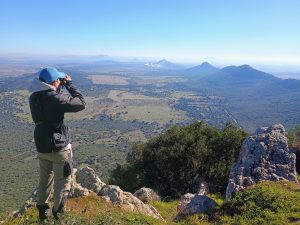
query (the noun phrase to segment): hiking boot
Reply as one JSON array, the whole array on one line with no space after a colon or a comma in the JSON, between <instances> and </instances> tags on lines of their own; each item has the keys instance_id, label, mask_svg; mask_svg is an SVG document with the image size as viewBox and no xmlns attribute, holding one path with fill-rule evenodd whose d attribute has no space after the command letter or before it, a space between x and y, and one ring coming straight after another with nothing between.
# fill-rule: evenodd
<instances>
[{"instance_id":1,"label":"hiking boot","mask_svg":"<svg viewBox=\"0 0 300 225\"><path fill-rule=\"evenodd\" d=\"M50 205L45 204L47 205L37 205L37 207L39 214L39 223L43 223L45 220L51 216L51 210L49 206Z\"/></svg>"},{"instance_id":2,"label":"hiking boot","mask_svg":"<svg viewBox=\"0 0 300 225\"><path fill-rule=\"evenodd\" d=\"M59 206L57 210L52 209L52 213L55 219L58 220L59 218L58 214L61 214L65 212L65 206L64 208L65 202L65 198L63 198L63 199Z\"/></svg>"}]
</instances>

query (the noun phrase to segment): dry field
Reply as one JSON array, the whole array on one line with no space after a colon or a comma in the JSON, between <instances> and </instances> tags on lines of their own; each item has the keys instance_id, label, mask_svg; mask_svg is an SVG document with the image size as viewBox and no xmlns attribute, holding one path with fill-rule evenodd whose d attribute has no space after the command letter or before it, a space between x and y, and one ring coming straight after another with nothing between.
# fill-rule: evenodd
<instances>
[{"instance_id":1,"label":"dry field","mask_svg":"<svg viewBox=\"0 0 300 225\"><path fill-rule=\"evenodd\" d=\"M119 106L107 111L112 114L118 114L121 119L128 121L136 120L140 121L149 122L156 122L162 125L171 121L182 121L187 119L185 112L178 110L173 109L168 103L165 99L148 96L117 90L111 90L109 94L108 93L108 98L110 98L117 102Z\"/></svg>"},{"instance_id":2,"label":"dry field","mask_svg":"<svg viewBox=\"0 0 300 225\"><path fill-rule=\"evenodd\" d=\"M101 75L89 75L88 77L93 83L94 84L114 85L128 85L128 79L124 77L119 76Z\"/></svg>"},{"instance_id":3,"label":"dry field","mask_svg":"<svg viewBox=\"0 0 300 225\"><path fill-rule=\"evenodd\" d=\"M172 83L183 82L187 79L179 77L165 77L167 76L161 77L143 76L139 76L141 77L137 77L137 79L135 81L137 85L148 85L163 86L168 83Z\"/></svg>"},{"instance_id":4,"label":"dry field","mask_svg":"<svg viewBox=\"0 0 300 225\"><path fill-rule=\"evenodd\" d=\"M187 119L186 113L183 111L174 109L169 103L170 98L159 98L121 90L111 90L107 96L93 97L89 96L85 96L86 105L86 109L77 113L66 113L66 120L75 120L90 119L101 114L111 117L113 119L120 119L126 121L133 121L135 120L145 122L156 122L161 125L163 125L171 121L175 124L178 120L180 122ZM22 122L32 122L28 103L29 92L23 89L22 91L14 92L14 97L16 101L19 111L14 114L21 119ZM173 100L179 99L180 92L178 95L172 96ZM190 97L193 97L192 93Z\"/></svg>"}]
</instances>

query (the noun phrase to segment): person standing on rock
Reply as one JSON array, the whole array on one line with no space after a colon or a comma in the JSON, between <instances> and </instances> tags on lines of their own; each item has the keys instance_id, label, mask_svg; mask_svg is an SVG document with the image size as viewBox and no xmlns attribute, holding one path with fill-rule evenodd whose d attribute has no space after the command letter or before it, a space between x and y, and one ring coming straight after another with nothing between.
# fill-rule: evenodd
<instances>
[{"instance_id":1,"label":"person standing on rock","mask_svg":"<svg viewBox=\"0 0 300 225\"><path fill-rule=\"evenodd\" d=\"M49 204L51 192L54 186L54 205L52 209L53 216L58 220L58 213L63 213L65 204L70 188L70 176L72 172L72 154L71 141L68 128L64 123L64 113L82 111L85 107L85 102L81 93L76 89L72 83L71 76L59 71L56 68L48 67L38 71L38 78L34 79L30 89L32 93L29 99L30 108L32 117L35 124L34 139L38 155L40 170L39 183L37 199L37 206L39 213L39 219L41 223L51 215L51 210ZM64 86L68 91L70 95L63 95L60 90Z\"/></svg>"}]
</instances>

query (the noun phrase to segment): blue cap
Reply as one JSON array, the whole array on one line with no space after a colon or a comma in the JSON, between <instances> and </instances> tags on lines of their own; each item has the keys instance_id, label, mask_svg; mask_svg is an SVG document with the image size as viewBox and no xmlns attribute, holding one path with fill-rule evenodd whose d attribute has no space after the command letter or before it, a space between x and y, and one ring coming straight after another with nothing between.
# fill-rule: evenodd
<instances>
[{"instance_id":1,"label":"blue cap","mask_svg":"<svg viewBox=\"0 0 300 225\"><path fill-rule=\"evenodd\" d=\"M44 82L49 84L56 80L58 80L60 78L64 78L66 74L62 72L59 72L56 68L50 67L46 67L48 68L44 68L38 73L39 77L39 81L40 80Z\"/></svg>"}]
</instances>

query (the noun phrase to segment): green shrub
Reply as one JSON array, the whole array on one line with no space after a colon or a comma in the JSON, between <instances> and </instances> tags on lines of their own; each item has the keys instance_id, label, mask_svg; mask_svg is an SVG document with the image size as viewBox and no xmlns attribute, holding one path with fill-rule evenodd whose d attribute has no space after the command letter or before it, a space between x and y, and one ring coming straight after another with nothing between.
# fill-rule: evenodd
<instances>
[{"instance_id":1,"label":"green shrub","mask_svg":"<svg viewBox=\"0 0 300 225\"><path fill-rule=\"evenodd\" d=\"M288 136L288 141L289 147L300 149L300 125L295 125L290 131L289 129Z\"/></svg>"},{"instance_id":2,"label":"green shrub","mask_svg":"<svg viewBox=\"0 0 300 225\"><path fill-rule=\"evenodd\" d=\"M117 166L112 172L111 170L109 184L115 184L119 185L123 189L130 192L134 192L136 190L141 186L139 176L138 178L137 172L136 165L132 164L126 164L121 166L120 164L117 164Z\"/></svg>"},{"instance_id":3,"label":"green shrub","mask_svg":"<svg viewBox=\"0 0 300 225\"><path fill-rule=\"evenodd\" d=\"M288 143L290 148L292 148L296 156L296 169L299 175L300 171L300 125L296 125L289 131L288 136Z\"/></svg>"},{"instance_id":4,"label":"green shrub","mask_svg":"<svg viewBox=\"0 0 300 225\"><path fill-rule=\"evenodd\" d=\"M286 224L290 222L300 222L300 198L299 185L289 182L277 182L265 181L259 183L257 186L249 188L243 192L236 193L230 202L225 203L221 208L224 214L220 219L221 223L236 224L249 224L249 220L253 224Z\"/></svg>"},{"instance_id":5,"label":"green shrub","mask_svg":"<svg viewBox=\"0 0 300 225\"><path fill-rule=\"evenodd\" d=\"M168 196L177 197L187 192L191 191L195 178L199 176L209 183L210 190L214 192L224 192L226 187L229 173L231 166L237 159L242 142L246 135L246 133L231 124L229 124L222 130L206 125L202 122L197 122L185 127L181 127L175 126L159 136L148 141L147 143L135 145L132 152L127 156L127 164L118 167L111 174L111 182L120 186L125 190L132 191L142 186L146 186L154 189L164 196Z\"/></svg>"}]
</instances>

